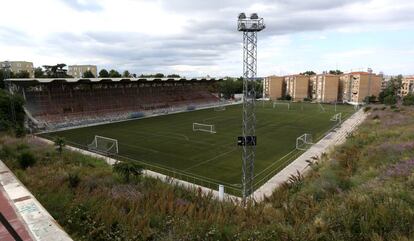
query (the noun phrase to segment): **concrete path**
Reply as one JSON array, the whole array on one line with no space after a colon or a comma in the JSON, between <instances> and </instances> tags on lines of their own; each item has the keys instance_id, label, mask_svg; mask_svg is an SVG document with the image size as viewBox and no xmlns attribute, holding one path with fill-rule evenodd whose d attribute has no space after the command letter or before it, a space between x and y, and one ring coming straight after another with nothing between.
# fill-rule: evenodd
<instances>
[{"instance_id":1,"label":"concrete path","mask_svg":"<svg viewBox=\"0 0 414 241\"><path fill-rule=\"evenodd\" d=\"M61 228L50 214L46 210L26 188L14 175L6 165L0 160L0 210L20 236L26 241L72 241L68 234ZM3 241L15 241L14 240L0 223L0 240Z\"/></svg>"},{"instance_id":2,"label":"concrete path","mask_svg":"<svg viewBox=\"0 0 414 241\"><path fill-rule=\"evenodd\" d=\"M347 135L356 129L366 118L367 114L365 114L362 109L355 113L338 127L333 131L329 133L323 138L314 145L281 171L274 176L268 181L254 192L254 199L258 202L262 201L266 196L270 196L276 188L288 180L291 175L296 175L298 171L302 174L306 172L309 168L307 160L312 160L312 157L320 157L323 153L327 153L333 146L341 144L345 142Z\"/></svg>"}]
</instances>

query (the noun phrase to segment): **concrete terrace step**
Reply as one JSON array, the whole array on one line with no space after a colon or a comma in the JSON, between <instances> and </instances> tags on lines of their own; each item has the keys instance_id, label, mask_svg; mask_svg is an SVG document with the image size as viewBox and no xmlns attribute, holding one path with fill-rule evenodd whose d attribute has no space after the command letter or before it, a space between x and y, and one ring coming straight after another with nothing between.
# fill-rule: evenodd
<instances>
[{"instance_id":1,"label":"concrete terrace step","mask_svg":"<svg viewBox=\"0 0 414 241\"><path fill-rule=\"evenodd\" d=\"M0 160L0 210L11 223L13 227L25 241L72 241L68 234L60 227L54 219L47 211L26 188L14 175L6 165ZM11 237L1 224L0 227L0 241L12 241L15 239L10 239Z\"/></svg>"}]
</instances>

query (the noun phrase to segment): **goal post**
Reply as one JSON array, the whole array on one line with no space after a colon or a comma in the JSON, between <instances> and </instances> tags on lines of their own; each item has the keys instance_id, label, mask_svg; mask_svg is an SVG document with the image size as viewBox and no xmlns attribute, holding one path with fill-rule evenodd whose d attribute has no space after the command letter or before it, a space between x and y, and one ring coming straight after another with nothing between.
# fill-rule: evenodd
<instances>
[{"instance_id":1,"label":"goal post","mask_svg":"<svg viewBox=\"0 0 414 241\"><path fill-rule=\"evenodd\" d=\"M273 102L273 108L275 109L279 107L277 106L287 106L287 109L290 110L290 103L282 102Z\"/></svg>"},{"instance_id":2,"label":"goal post","mask_svg":"<svg viewBox=\"0 0 414 241\"><path fill-rule=\"evenodd\" d=\"M312 135L307 133L305 133L296 139L296 148L297 150L301 150L303 151L308 149L313 143Z\"/></svg>"},{"instance_id":3,"label":"goal post","mask_svg":"<svg viewBox=\"0 0 414 241\"><path fill-rule=\"evenodd\" d=\"M334 122L338 122L341 123L342 121L342 113L338 113L334 115L333 115L330 120Z\"/></svg>"},{"instance_id":4,"label":"goal post","mask_svg":"<svg viewBox=\"0 0 414 241\"><path fill-rule=\"evenodd\" d=\"M197 131L208 132L213 134L216 133L215 128L215 126L211 124L195 123L193 123L193 131Z\"/></svg>"},{"instance_id":5,"label":"goal post","mask_svg":"<svg viewBox=\"0 0 414 241\"><path fill-rule=\"evenodd\" d=\"M326 112L325 108L323 106L319 101L318 103L318 107L322 112Z\"/></svg>"},{"instance_id":6,"label":"goal post","mask_svg":"<svg viewBox=\"0 0 414 241\"><path fill-rule=\"evenodd\" d=\"M107 154L117 154L119 153L118 140L111 138L106 137L97 135L96 134L92 143L88 145L88 150L90 150L96 152Z\"/></svg>"}]
</instances>

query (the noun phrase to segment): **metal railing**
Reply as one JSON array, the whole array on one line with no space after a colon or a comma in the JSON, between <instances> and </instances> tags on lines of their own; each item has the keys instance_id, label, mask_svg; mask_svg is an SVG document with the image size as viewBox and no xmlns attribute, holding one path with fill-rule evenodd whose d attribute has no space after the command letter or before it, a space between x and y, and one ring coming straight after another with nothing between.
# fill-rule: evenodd
<instances>
[{"instance_id":1,"label":"metal railing","mask_svg":"<svg viewBox=\"0 0 414 241\"><path fill-rule=\"evenodd\" d=\"M23 240L16 231L11 225L1 212L0 213L0 221L9 233L14 239L14 240L19 241L23 241Z\"/></svg>"}]
</instances>

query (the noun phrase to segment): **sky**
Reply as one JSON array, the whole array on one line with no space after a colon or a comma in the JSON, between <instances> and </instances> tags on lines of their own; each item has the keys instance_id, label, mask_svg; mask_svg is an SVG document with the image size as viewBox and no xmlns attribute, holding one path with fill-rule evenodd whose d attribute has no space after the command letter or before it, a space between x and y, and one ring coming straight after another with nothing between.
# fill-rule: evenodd
<instances>
[{"instance_id":1,"label":"sky","mask_svg":"<svg viewBox=\"0 0 414 241\"><path fill-rule=\"evenodd\" d=\"M138 75L161 72L167 74L177 73L187 77L218 76L240 76L242 72L242 33L237 31L237 17L240 12L257 13L264 18L266 29L258 33L258 76L293 74L308 70L312 70L319 73L326 70L339 69L343 71L364 70L371 68L376 72L382 72L387 75L414 74L414 0L261 0L257 1L237 0L71 0L2 0L0 18L0 60L18 60L31 61L36 66L64 63L68 65L77 64L96 64L98 68L115 69L122 71L127 70Z\"/></svg>"}]
</instances>

